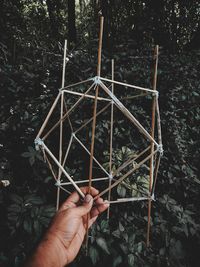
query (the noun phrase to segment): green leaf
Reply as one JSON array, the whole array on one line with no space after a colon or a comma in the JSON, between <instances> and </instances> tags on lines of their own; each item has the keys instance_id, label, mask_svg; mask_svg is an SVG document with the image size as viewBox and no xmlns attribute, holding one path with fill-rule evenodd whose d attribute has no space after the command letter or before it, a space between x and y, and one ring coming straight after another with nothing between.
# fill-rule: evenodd
<instances>
[{"instance_id":1,"label":"green leaf","mask_svg":"<svg viewBox=\"0 0 200 267\"><path fill-rule=\"evenodd\" d=\"M135 258L133 254L129 254L128 257L128 262L129 266L133 267L134 265Z\"/></svg>"},{"instance_id":2,"label":"green leaf","mask_svg":"<svg viewBox=\"0 0 200 267\"><path fill-rule=\"evenodd\" d=\"M118 256L114 258L113 263L113 267L117 267L121 262L122 264L122 258L119 254Z\"/></svg>"},{"instance_id":3,"label":"green leaf","mask_svg":"<svg viewBox=\"0 0 200 267\"><path fill-rule=\"evenodd\" d=\"M95 247L91 246L90 245L89 251L89 255L92 261L93 265L97 265L96 264L99 259L99 255L98 251Z\"/></svg>"},{"instance_id":4,"label":"green leaf","mask_svg":"<svg viewBox=\"0 0 200 267\"><path fill-rule=\"evenodd\" d=\"M119 229L122 233L125 229L121 223L120 221L119 224Z\"/></svg>"},{"instance_id":5,"label":"green leaf","mask_svg":"<svg viewBox=\"0 0 200 267\"><path fill-rule=\"evenodd\" d=\"M118 193L120 197L125 197L126 193L126 191L125 187L123 187L120 183L117 187L117 193Z\"/></svg>"},{"instance_id":6,"label":"green leaf","mask_svg":"<svg viewBox=\"0 0 200 267\"><path fill-rule=\"evenodd\" d=\"M98 237L96 240L97 243L100 248L108 254L110 254L109 250L108 249L107 244L105 239L101 237Z\"/></svg>"}]
</instances>

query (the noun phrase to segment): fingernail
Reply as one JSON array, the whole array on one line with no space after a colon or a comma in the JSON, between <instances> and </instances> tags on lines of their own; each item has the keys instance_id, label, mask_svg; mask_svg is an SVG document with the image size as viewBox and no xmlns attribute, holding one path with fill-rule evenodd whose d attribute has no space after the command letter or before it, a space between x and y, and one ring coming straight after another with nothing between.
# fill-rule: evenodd
<instances>
[{"instance_id":1,"label":"fingernail","mask_svg":"<svg viewBox=\"0 0 200 267\"><path fill-rule=\"evenodd\" d=\"M84 202L88 203L92 200L92 196L88 194L87 194L84 199Z\"/></svg>"}]
</instances>

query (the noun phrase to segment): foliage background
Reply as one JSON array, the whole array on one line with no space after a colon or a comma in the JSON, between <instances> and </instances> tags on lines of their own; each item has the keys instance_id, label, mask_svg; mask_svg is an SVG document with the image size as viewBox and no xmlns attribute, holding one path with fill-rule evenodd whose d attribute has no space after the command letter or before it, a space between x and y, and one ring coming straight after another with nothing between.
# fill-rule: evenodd
<instances>
[{"instance_id":1,"label":"foliage background","mask_svg":"<svg viewBox=\"0 0 200 267\"><path fill-rule=\"evenodd\" d=\"M135 56L151 56L153 44L158 44L162 47L159 59L158 87L160 94L160 100L164 148L165 152L162 161L156 193L156 201L153 206L152 223L152 241L149 250L145 246L147 204L135 204L115 206L111 210L112 214L110 224L104 216L93 229L93 238L88 259L81 254L72 266L143 266L198 266L200 246L200 200L199 196L200 180L198 175L199 163L199 126L200 114L199 99L200 89L199 80L200 58L200 6L198 1L178 1L173 0L151 1L92 1L48 0L44 1L18 0L2 0L0 12L0 83L1 89L0 104L0 179L8 179L12 183L8 188L0 188L0 266L20 266L24 260L36 246L54 213L55 191L52 179L39 154L34 151L33 142L38 129L54 98L57 94L57 89L61 83L62 55L63 42L66 37L69 41L69 47L66 80L70 82L81 80L94 74L96 66L98 17L101 12L105 17L105 24L103 66L103 73L109 72L109 62L112 57L116 60L116 75L118 79L149 87L151 83L151 62L148 58L136 59ZM128 133L124 133L124 138L130 140Z\"/></svg>"}]
</instances>

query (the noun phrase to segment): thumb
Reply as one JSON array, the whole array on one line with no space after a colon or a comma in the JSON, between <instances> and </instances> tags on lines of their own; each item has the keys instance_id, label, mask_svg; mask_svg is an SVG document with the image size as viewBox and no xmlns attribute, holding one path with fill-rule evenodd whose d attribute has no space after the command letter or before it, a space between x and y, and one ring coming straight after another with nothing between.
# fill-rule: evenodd
<instances>
[{"instance_id":1,"label":"thumb","mask_svg":"<svg viewBox=\"0 0 200 267\"><path fill-rule=\"evenodd\" d=\"M87 194L84 199L83 204L80 206L76 207L76 211L77 215L82 216L86 215L91 209L93 205L93 197L91 195Z\"/></svg>"}]
</instances>

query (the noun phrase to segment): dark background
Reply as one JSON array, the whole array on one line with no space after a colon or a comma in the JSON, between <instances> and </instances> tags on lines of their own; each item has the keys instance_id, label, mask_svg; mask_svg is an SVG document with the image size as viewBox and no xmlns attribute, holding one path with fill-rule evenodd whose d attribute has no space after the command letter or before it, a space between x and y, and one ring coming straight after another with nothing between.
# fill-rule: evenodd
<instances>
[{"instance_id":1,"label":"dark background","mask_svg":"<svg viewBox=\"0 0 200 267\"><path fill-rule=\"evenodd\" d=\"M200 180L198 175L199 163L199 131L200 111L199 102L200 86L199 82L200 60L200 1L172 0L133 1L111 0L98 1L50 0L1 0L0 17L0 119L0 179L8 179L12 185L0 189L0 266L20 266L37 244L54 213L56 192L53 180L40 155L35 151L33 143L35 136L61 85L62 59L64 39L68 39L68 45L66 79L67 83L75 82L93 76L96 71L99 16L103 14L105 18L102 63L102 76L110 76L110 60L114 57L116 66L115 73L116 79L142 86L152 87L152 50L157 43L160 47L158 74L158 85L163 135L164 154L161 164L156 191L156 200L153 204L151 246L147 249L145 244L146 234L147 208L146 203L114 205L111 209L111 218L109 222L104 217L94 226L92 244L89 251L89 258L81 254L72 266L145 266L198 266L200 246L199 236L200 232ZM140 102L130 104L131 111L136 111L143 121L149 118L144 116L145 105ZM127 141L127 145L132 142L130 132L119 127L121 138ZM128 150L116 150L116 166ZM102 121L102 133L98 137L104 147L103 133L107 128ZM125 189L121 188L115 194L123 195Z\"/></svg>"}]
</instances>

